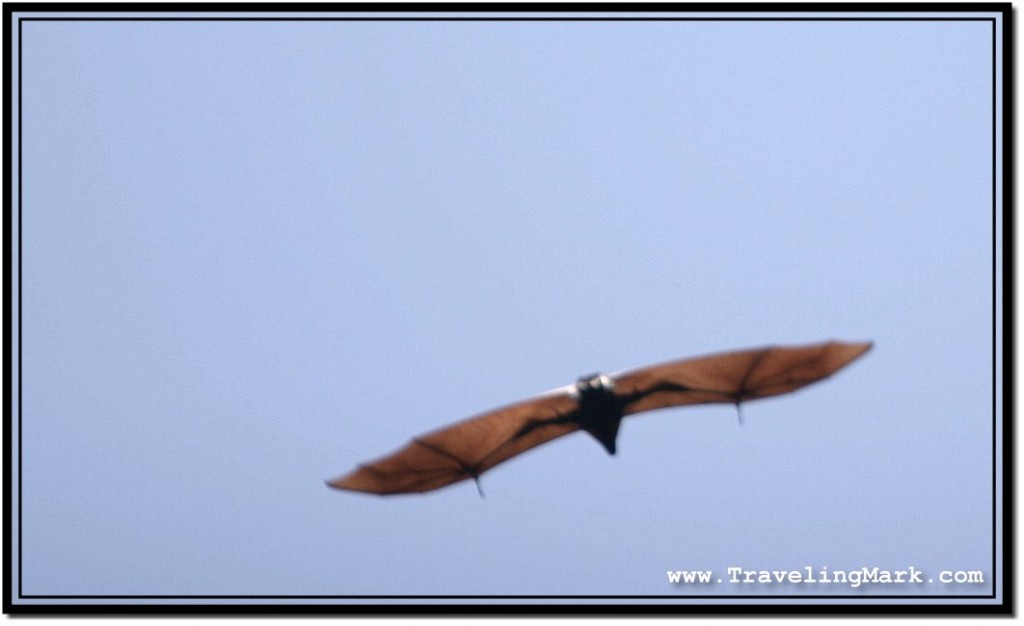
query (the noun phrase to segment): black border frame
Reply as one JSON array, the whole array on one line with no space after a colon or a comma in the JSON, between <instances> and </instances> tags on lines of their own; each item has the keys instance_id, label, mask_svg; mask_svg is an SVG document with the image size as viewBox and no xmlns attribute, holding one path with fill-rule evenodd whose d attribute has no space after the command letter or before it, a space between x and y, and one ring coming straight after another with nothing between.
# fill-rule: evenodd
<instances>
[{"instance_id":1,"label":"black border frame","mask_svg":"<svg viewBox=\"0 0 1024 626\"><path fill-rule=\"evenodd\" d=\"M853 614L1012 614L1014 609L1014 459L1013 392L1015 290L1013 285L1014 237L1014 79L1014 33L1011 3L678 3L585 4L563 3L370 3L324 4L303 2L255 4L151 3L27 3L4 3L4 118L5 132L3 244L12 255L13 177L13 108L18 109L17 252L17 354L12 354L13 333L11 299L15 271L13 263L4 274L4 348L7 366L4 373L4 517L4 614L300 614L304 613L385 614L619 614L677 615L682 614L842 615ZM992 101L993 303L997 302L998 250L995 213L1000 190L1003 198L1002 314L993 306L993 592L986 595L766 595L607 596L515 595L402 596L264 595L29 595L22 593L21 513L22 508L21 461L21 213L21 24L26 21L988 21L992 23L993 65ZM999 451L1002 456L1002 577L997 579L997 492ZM996 449L998 357L1002 353L1003 416L1002 451ZM18 407L17 469L13 464L12 366L17 368ZM857 16L768 16L781 13L883 13L926 14L919 17ZM18 515L17 597L14 589L12 512L16 495ZM663 13L757 13L759 17L668 17ZM949 17L950 13L1000 14L1002 57L998 59L996 17ZM1001 589L1001 604L941 604L928 601L995 599ZM110 600L77 604L18 603L14 600L76 600ZM203 603L210 600L241 601L264 600L291 601L297 603L259 604ZM532 604L477 604L472 600L540 600ZM314 16L230 16L239 13L310 13ZM46 13L104 13L96 17L46 17ZM357 12L415 14L403 16L338 16ZM681 604L628 604L632 601L678 599ZM555 600L612 601L608 603L556 604ZM386 604L386 600L429 600L435 603ZM1003 331L1002 347L994 343L1000 318ZM16 67L19 99L12 99ZM894 601L883 604L862 604L865 599ZM350 601L346 603L314 604L311 600ZM17 23L17 55L11 37ZM1002 81L1002 100L996 101L997 85ZM1003 161L997 161L997 147L1002 143ZM779 604L778 600L798 600L800 604ZM173 13L224 14L177 16ZM818 600L847 601L821 605ZM543 13L562 13L558 16L537 16ZM117 603L149 600L146 604Z\"/></svg>"}]
</instances>

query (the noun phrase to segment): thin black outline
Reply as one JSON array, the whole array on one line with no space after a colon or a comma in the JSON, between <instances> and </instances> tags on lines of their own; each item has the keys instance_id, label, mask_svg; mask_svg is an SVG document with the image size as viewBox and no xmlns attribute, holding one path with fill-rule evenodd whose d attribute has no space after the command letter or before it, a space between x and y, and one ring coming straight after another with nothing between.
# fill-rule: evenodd
<instances>
[{"instance_id":1,"label":"thin black outline","mask_svg":"<svg viewBox=\"0 0 1024 626\"><path fill-rule=\"evenodd\" d=\"M997 141L996 124L998 119L996 114L997 98L997 30L995 21L991 23L992 46L992 92L991 96L993 109L992 156L992 198L993 214L992 219L993 241L993 273L992 277L993 293L993 335L996 329L995 311L997 275L995 270L997 219L995 208L997 204ZM996 346L993 340L993 354L992 445L992 561L993 595L997 588L997 580L998 571L995 567L997 554L997 464L996 435L997 431L996 390Z\"/></svg>"},{"instance_id":2,"label":"thin black outline","mask_svg":"<svg viewBox=\"0 0 1024 626\"><path fill-rule=\"evenodd\" d=\"M4 102L3 113L5 136L4 174L3 197L4 208L3 223L3 251L8 254L11 250L12 190L12 170L9 133L13 126L13 106L10 100L11 96L7 91L13 85L11 71L10 51L13 19L5 14L4 25L5 59L3 72L6 97ZM4 499L3 508L5 522L13 520L12 514L11 488L8 470L12 456L12 447L10 428L11 418L7 417L6 409L10 407L10 373L6 372L4 384L4 396L5 408L3 452L5 459L3 493ZM11 270L3 273L5 312L3 327L5 348L5 358L9 359L9 343L13 338L12 332L11 311L7 305L12 288ZM12 597L12 572L9 567L10 555L5 557L5 566L9 568L2 575L3 583L5 610ZM3 537L5 550L9 553L12 543L11 524L4 523Z\"/></svg>"},{"instance_id":3,"label":"thin black outline","mask_svg":"<svg viewBox=\"0 0 1024 626\"><path fill-rule=\"evenodd\" d=\"M474 4L445 2L430 4L402 3L348 3L341 6L303 2L258 4L256 9L237 4L186 3L151 3L134 10L125 7L140 5L109 3L75 4L6 3L19 8L19 13L43 12L96 13L164 13L168 12L227 13L310 13L314 16L246 17L173 17L169 16L121 17L24 17L19 20L47 21L659 21L993 21L992 17L855 17L769 17L667 17L663 15L644 17L602 16L580 17L581 14L640 13L697 13L704 12L724 14L741 13L855 13L859 12L940 13L1004 13L1010 3L968 3L930 4L876 2L820 4L784 2L771 4L749 3L695 3L687 5L643 2L599 4L587 9L583 4L542 2ZM323 14L342 12L350 13L452 13L475 14L471 17L410 16L400 17L334 17ZM576 16L542 17L485 17L488 13L572 13Z\"/></svg>"},{"instance_id":4,"label":"thin black outline","mask_svg":"<svg viewBox=\"0 0 1024 626\"><path fill-rule=\"evenodd\" d=\"M376 2L358 2L339 4L308 2L270 2L251 6L243 4L189 2L119 3L115 2L77 3L60 3L9 3L20 13L40 12L45 13L65 12L72 13L266 13L270 12L316 14L318 20L323 14L340 12L407 13L419 14L440 13L489 14L498 13L562 13L585 14L610 13L757 13L761 14L782 13L1002 13L1010 11L1010 2L977 2L924 3L906 2L853 2L819 3L786 2L770 3L747 2L725 3L721 2L671 3L645 2L616 2L587 5L568 2L500 2L484 4L444 2L426 4L411 2L380 3Z\"/></svg>"},{"instance_id":5,"label":"thin black outline","mask_svg":"<svg viewBox=\"0 0 1024 626\"><path fill-rule=\"evenodd\" d=\"M573 4L493 4L471 9L462 4L351 4L338 7L306 3L257 5L253 8L242 8L238 5L150 4L137 9L125 4L6 4L4 8L6 41L4 73L8 90L11 85L10 35L15 13L92 12L130 13L189 12L255 12L316 13L335 12L474 13L475 17L330 17L144 17L18 17L18 494L18 599L83 599L98 600L163 599L238 600L243 599L420 600L532 600L592 600L595 604L571 605L572 612L690 613L712 608L717 612L783 612L828 614L833 609L855 608L866 613L889 613L902 608L919 614L930 608L937 613L1005 613L1013 610L1013 580L1012 475L1012 419L1012 386L1005 385L1013 365L1004 352L1003 507L1004 592L1001 604L929 605L924 602L961 599L974 600L996 599L998 590L996 432L996 359L997 233L997 143L1002 139L1004 169L1012 165L1012 109L1012 8L1008 3L950 4L840 4L826 5L783 3L768 6L748 3L680 5L610 4L587 10ZM834 21L989 21L992 27L993 369L992 593L987 595L640 595L618 596L559 595L404 595L23 595L22 590L22 530L20 520L22 505L22 347L21 343L22 275L22 23L26 21L419 21L764 21L811 22ZM188 605L131 604L123 605L13 605L9 577L5 576L4 612L66 612L107 609L194 613L196 609L271 612L293 613L319 609L330 612L357 612L365 607L379 613L383 605L339 604L317 605L296 604L235 606L230 604ZM998 13L999 17L667 17L537 17L485 17L486 13L614 13L620 10L635 13L683 12L818 13L868 12L939 13ZM1009 251L1004 245L1004 310L1013 311L1012 285L1006 261L1012 254L1012 178L1003 171L1003 239L1011 242ZM457 605L427 604L386 606L388 612L440 609L484 613L504 608L543 613L565 607L558 605ZM1002 28L1003 56L1002 138L997 133L997 18ZM692 600L763 600L772 604L671 604ZM776 600L848 600L850 604L777 604ZM608 600L660 600L659 604L624 606L600 604ZM860 600L919 600L921 604L894 604L862 605ZM11 211L4 212L4 241L10 250ZM5 420L4 454L11 453L11 421ZM1012 317L1008 325L1004 314L1004 346L1012 344ZM6 520L10 520L10 480L4 482ZM4 531L7 564L10 559L11 531L9 523ZM6 128L12 128L10 99L4 105ZM5 321L5 342L10 355L10 314ZM6 371L5 396L10 407L10 371ZM11 207L11 190L5 185L4 206ZM6 181L12 181L11 162L5 160ZM11 271L3 277L9 295ZM10 134L4 142L10 156Z\"/></svg>"},{"instance_id":6,"label":"thin black outline","mask_svg":"<svg viewBox=\"0 0 1024 626\"><path fill-rule=\"evenodd\" d=\"M921 18L732 18L708 17L673 18L669 17L660 18L646 17L642 18L580 17L575 18L559 17L542 17L530 18L508 17L354 17L320 18L298 17L266 18L199 17L195 18L157 17L150 18L118 17L97 18L85 17L53 18L39 17L23 17L18 21L103 22L193 22L197 21L210 22L226 21L267 22L667 22L677 21L684 22L715 22L719 21L740 22L812 22L835 21L847 22L866 21L876 22L883 21L924 21L947 22L994 21L994 18L947 18L943 17Z\"/></svg>"}]
</instances>

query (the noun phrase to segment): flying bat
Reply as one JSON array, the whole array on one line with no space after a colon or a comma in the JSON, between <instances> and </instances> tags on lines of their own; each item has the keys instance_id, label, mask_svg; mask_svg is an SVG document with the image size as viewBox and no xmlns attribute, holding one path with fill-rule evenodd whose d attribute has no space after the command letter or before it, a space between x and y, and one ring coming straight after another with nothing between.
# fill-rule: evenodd
<instances>
[{"instance_id":1,"label":"flying bat","mask_svg":"<svg viewBox=\"0 0 1024 626\"><path fill-rule=\"evenodd\" d=\"M868 351L873 343L830 342L796 347L769 347L721 353L663 363L611 375L597 374L580 377L576 383L465 420L412 439L410 443L390 455L357 467L353 472L326 482L334 488L384 495L427 492L467 479L474 479L479 491L479 475L500 463L544 443L581 429L592 436L613 456L616 451L616 440L622 417L645 411L693 404L725 403L737 406L749 400L788 393L828 377Z\"/></svg>"}]
</instances>

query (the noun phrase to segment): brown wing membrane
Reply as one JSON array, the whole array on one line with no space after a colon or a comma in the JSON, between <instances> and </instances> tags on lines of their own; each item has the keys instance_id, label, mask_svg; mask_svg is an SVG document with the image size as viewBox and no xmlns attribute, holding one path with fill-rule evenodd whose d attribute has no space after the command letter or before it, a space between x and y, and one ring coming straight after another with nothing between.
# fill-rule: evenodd
<instances>
[{"instance_id":1,"label":"brown wing membrane","mask_svg":"<svg viewBox=\"0 0 1024 626\"><path fill-rule=\"evenodd\" d=\"M869 350L872 343L846 343L834 342L798 347L770 347L711 355L661 364L625 373L615 377L615 392L622 399L624 415L667 407L708 403L733 403L791 392L831 375Z\"/></svg>"},{"instance_id":2,"label":"brown wing membrane","mask_svg":"<svg viewBox=\"0 0 1024 626\"><path fill-rule=\"evenodd\" d=\"M790 392L831 375L867 351L872 344L832 342L804 347L772 347L718 354L662 364L625 373L604 384L601 376L579 379L574 396L566 389L494 410L413 439L408 445L388 456L360 466L351 473L328 482L331 487L378 494L425 492L469 478L477 479L485 471L506 460L539 445L582 428L595 437L613 455L615 438L622 416L665 407L718 402L733 403Z\"/></svg>"},{"instance_id":3,"label":"brown wing membrane","mask_svg":"<svg viewBox=\"0 0 1024 626\"><path fill-rule=\"evenodd\" d=\"M425 492L469 478L476 478L483 472L508 459L548 441L577 430L580 425L567 419L579 405L567 392L555 395L544 396L491 411L413 439L408 445L390 455L359 467L355 471L326 483L335 488L379 494Z\"/></svg>"}]
</instances>

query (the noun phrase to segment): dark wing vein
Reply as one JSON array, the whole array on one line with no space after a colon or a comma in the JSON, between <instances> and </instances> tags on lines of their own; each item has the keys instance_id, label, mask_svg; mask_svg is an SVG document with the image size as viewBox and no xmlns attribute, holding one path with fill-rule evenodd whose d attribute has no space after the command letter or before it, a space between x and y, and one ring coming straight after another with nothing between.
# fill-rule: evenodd
<instances>
[{"instance_id":1,"label":"dark wing vein","mask_svg":"<svg viewBox=\"0 0 1024 626\"><path fill-rule=\"evenodd\" d=\"M771 350L763 350L755 355L748 367L741 378L737 392L734 394L737 405L744 397L748 395L748 383L751 376L763 360L765 356L771 352Z\"/></svg>"},{"instance_id":2,"label":"dark wing vein","mask_svg":"<svg viewBox=\"0 0 1024 626\"><path fill-rule=\"evenodd\" d=\"M510 436L479 459L475 465L479 468L481 472L514 455L518 454L560 435L559 434L549 437L544 436L539 430L547 427L572 424L576 415L576 411L564 414L556 410L555 415L549 418L530 419L521 427ZM496 455L505 454L500 460L495 460ZM561 435L572 431L567 431ZM518 448L513 450L518 445Z\"/></svg>"},{"instance_id":3,"label":"dark wing vein","mask_svg":"<svg viewBox=\"0 0 1024 626\"><path fill-rule=\"evenodd\" d=\"M476 477L478 473L473 467L467 464L461 459L438 446L429 443L419 438L413 438L413 442L450 460L457 464L460 470L469 476Z\"/></svg>"}]
</instances>

